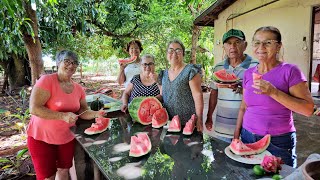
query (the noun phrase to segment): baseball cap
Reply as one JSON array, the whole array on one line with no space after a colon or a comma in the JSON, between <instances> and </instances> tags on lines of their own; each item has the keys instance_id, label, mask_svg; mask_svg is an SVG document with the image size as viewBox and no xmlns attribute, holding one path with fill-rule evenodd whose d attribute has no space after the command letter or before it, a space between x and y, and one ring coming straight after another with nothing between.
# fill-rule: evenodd
<instances>
[{"instance_id":1,"label":"baseball cap","mask_svg":"<svg viewBox=\"0 0 320 180\"><path fill-rule=\"evenodd\" d=\"M245 36L243 32L241 30L235 29L230 29L229 31L224 34L222 39L223 43L228 39L231 37L235 37L240 39L241 40L245 40Z\"/></svg>"}]
</instances>

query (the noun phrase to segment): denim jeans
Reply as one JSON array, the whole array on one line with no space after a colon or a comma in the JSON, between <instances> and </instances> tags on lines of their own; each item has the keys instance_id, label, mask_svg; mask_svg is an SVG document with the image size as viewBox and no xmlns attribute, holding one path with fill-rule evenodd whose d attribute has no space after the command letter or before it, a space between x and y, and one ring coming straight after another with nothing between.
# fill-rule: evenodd
<instances>
[{"instance_id":1,"label":"denim jeans","mask_svg":"<svg viewBox=\"0 0 320 180\"><path fill-rule=\"evenodd\" d=\"M295 168L296 168L297 164L296 145L296 132L290 132L284 134L275 136L271 136L271 140L270 144L267 149L271 154L281 158L284 162L286 164ZM241 134L241 139L243 143L253 143L263 138L264 137L250 132L242 127Z\"/></svg>"}]
</instances>

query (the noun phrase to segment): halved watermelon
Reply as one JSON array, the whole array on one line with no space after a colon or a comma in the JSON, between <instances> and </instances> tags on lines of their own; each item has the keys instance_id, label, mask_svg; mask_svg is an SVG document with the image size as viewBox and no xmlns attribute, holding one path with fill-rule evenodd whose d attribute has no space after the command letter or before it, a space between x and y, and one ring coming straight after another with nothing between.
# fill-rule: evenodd
<instances>
[{"instance_id":1,"label":"halved watermelon","mask_svg":"<svg viewBox=\"0 0 320 180\"><path fill-rule=\"evenodd\" d=\"M196 122L196 116L197 115L193 114L186 124L183 130L183 134L186 135L191 135L193 132L195 128Z\"/></svg>"},{"instance_id":2,"label":"halved watermelon","mask_svg":"<svg viewBox=\"0 0 320 180\"><path fill-rule=\"evenodd\" d=\"M135 157L139 157L144 155L150 152L150 151L152 147L151 142L147 133L139 133L135 136L131 136L130 150L129 155L130 156Z\"/></svg>"},{"instance_id":3,"label":"halved watermelon","mask_svg":"<svg viewBox=\"0 0 320 180\"><path fill-rule=\"evenodd\" d=\"M86 129L85 129L84 133L88 135L91 135L101 133L105 131L108 127L110 123L110 119L108 118L104 118L100 117L102 118L97 118L95 119L95 123L92 123L91 127L90 127Z\"/></svg>"},{"instance_id":4,"label":"halved watermelon","mask_svg":"<svg viewBox=\"0 0 320 180\"><path fill-rule=\"evenodd\" d=\"M254 80L258 80L262 79L262 75L257 73L252 72L254 73L252 73L253 79Z\"/></svg>"},{"instance_id":5,"label":"halved watermelon","mask_svg":"<svg viewBox=\"0 0 320 180\"><path fill-rule=\"evenodd\" d=\"M134 62L137 58L137 56L134 56L128 59L119 59L118 62L122 64L129 64Z\"/></svg>"},{"instance_id":6,"label":"halved watermelon","mask_svg":"<svg viewBox=\"0 0 320 180\"><path fill-rule=\"evenodd\" d=\"M168 114L165 108L162 108L158 110L153 114L152 119L152 127L155 128L159 128L165 125L169 119L169 118Z\"/></svg>"},{"instance_id":7,"label":"halved watermelon","mask_svg":"<svg viewBox=\"0 0 320 180\"><path fill-rule=\"evenodd\" d=\"M152 123L152 118L154 113L158 110L162 108L162 104L161 103L157 98L153 97L135 97L131 102L128 109L129 111L129 113L133 120L140 123L144 125L148 125Z\"/></svg>"},{"instance_id":8,"label":"halved watermelon","mask_svg":"<svg viewBox=\"0 0 320 180\"><path fill-rule=\"evenodd\" d=\"M245 144L239 139L233 139L230 145L229 144L230 149L234 154L239 155L252 155L261 153L266 150L270 143L271 139L271 135L269 134L267 135L266 135L261 139L258 141L254 143L249 144Z\"/></svg>"},{"instance_id":9,"label":"halved watermelon","mask_svg":"<svg viewBox=\"0 0 320 180\"><path fill-rule=\"evenodd\" d=\"M226 83L226 84L230 83L234 83L240 79L233 73L229 73L224 69L222 69L213 73L213 80L219 83Z\"/></svg>"},{"instance_id":10,"label":"halved watermelon","mask_svg":"<svg viewBox=\"0 0 320 180\"><path fill-rule=\"evenodd\" d=\"M175 115L169 125L168 132L180 132L181 130L181 126L180 119L178 115L176 115L176 117Z\"/></svg>"}]
</instances>

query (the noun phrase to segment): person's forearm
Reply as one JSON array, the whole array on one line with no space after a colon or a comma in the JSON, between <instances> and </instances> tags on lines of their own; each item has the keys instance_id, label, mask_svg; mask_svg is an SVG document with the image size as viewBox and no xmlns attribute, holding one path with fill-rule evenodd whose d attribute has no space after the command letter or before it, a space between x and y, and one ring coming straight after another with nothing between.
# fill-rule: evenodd
<instances>
[{"instance_id":1,"label":"person's forearm","mask_svg":"<svg viewBox=\"0 0 320 180\"><path fill-rule=\"evenodd\" d=\"M217 101L218 91L213 89L212 89L210 93L208 108L208 110L207 117L211 117L216 107Z\"/></svg>"},{"instance_id":2,"label":"person's forearm","mask_svg":"<svg viewBox=\"0 0 320 180\"><path fill-rule=\"evenodd\" d=\"M127 105L128 103L129 95L125 92L124 91L122 98L122 103L123 105Z\"/></svg>"},{"instance_id":3,"label":"person's forearm","mask_svg":"<svg viewBox=\"0 0 320 180\"><path fill-rule=\"evenodd\" d=\"M80 117L80 118L85 120L89 120L99 117L99 111L88 110L87 112L83 113Z\"/></svg>"},{"instance_id":4,"label":"person's forearm","mask_svg":"<svg viewBox=\"0 0 320 180\"><path fill-rule=\"evenodd\" d=\"M203 95L200 91L200 93L196 94L194 98L195 104L195 106L197 118L201 120L202 123L203 119L203 116L202 118L203 114Z\"/></svg>"},{"instance_id":5,"label":"person's forearm","mask_svg":"<svg viewBox=\"0 0 320 180\"><path fill-rule=\"evenodd\" d=\"M41 118L51 120L63 120L63 117L65 113L63 112L54 111L44 106L34 107L36 106L30 106L30 114L34 115Z\"/></svg>"},{"instance_id":6,"label":"person's forearm","mask_svg":"<svg viewBox=\"0 0 320 180\"><path fill-rule=\"evenodd\" d=\"M307 116L311 116L313 113L314 104L312 100L312 99L308 101L308 100L297 98L283 92L281 90L275 89L275 91L269 96L271 97L278 102L290 110L303 115Z\"/></svg>"},{"instance_id":7,"label":"person's forearm","mask_svg":"<svg viewBox=\"0 0 320 180\"><path fill-rule=\"evenodd\" d=\"M124 70L120 70L120 72L117 79L118 84L122 85L125 81L126 79L125 75Z\"/></svg>"}]
</instances>

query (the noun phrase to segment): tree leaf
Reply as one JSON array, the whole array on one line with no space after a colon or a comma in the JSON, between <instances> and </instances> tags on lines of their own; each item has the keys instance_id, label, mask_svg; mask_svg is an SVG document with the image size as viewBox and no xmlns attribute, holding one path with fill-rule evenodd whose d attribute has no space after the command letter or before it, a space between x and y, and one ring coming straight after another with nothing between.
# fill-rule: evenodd
<instances>
[{"instance_id":1,"label":"tree leaf","mask_svg":"<svg viewBox=\"0 0 320 180\"><path fill-rule=\"evenodd\" d=\"M26 148L24 149L23 149L17 152L16 158L18 159L22 159L21 158L26 152L28 152L28 149Z\"/></svg>"}]
</instances>

